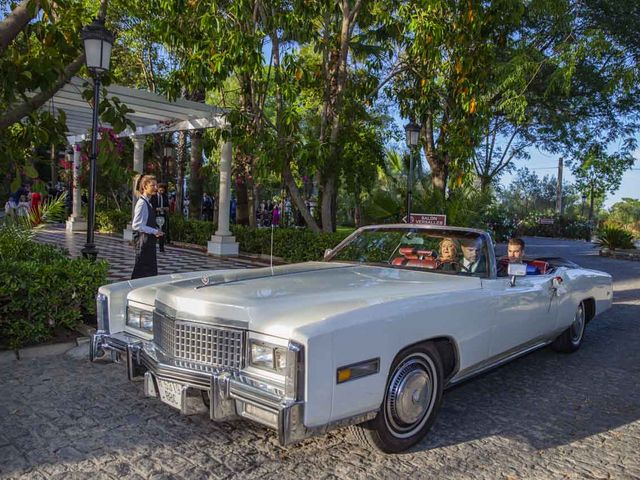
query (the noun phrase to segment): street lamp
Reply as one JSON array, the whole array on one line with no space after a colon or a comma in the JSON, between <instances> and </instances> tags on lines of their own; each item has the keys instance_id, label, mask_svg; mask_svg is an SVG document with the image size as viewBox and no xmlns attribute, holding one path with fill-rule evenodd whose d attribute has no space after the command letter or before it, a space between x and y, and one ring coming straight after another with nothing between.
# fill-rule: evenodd
<instances>
[{"instance_id":1,"label":"street lamp","mask_svg":"<svg viewBox=\"0 0 640 480\"><path fill-rule=\"evenodd\" d=\"M405 127L406 143L410 150L409 159L409 169L407 193L407 223L412 223L411 210L412 212L412 196L413 174L413 160L415 147L418 146L421 127L413 122L409 122Z\"/></svg>"},{"instance_id":2,"label":"street lamp","mask_svg":"<svg viewBox=\"0 0 640 480\"><path fill-rule=\"evenodd\" d=\"M582 201L581 212L581 216L584 217L584 213L585 205L587 197L586 193L582 193Z\"/></svg>"},{"instance_id":3,"label":"street lamp","mask_svg":"<svg viewBox=\"0 0 640 480\"><path fill-rule=\"evenodd\" d=\"M163 182L168 183L167 179L168 175L168 161L173 155L174 148L172 142L168 141L163 148L162 176Z\"/></svg>"},{"instance_id":4,"label":"street lamp","mask_svg":"<svg viewBox=\"0 0 640 480\"><path fill-rule=\"evenodd\" d=\"M95 246L94 239L95 210L96 176L97 136L99 105L100 85L101 76L109 70L111 52L114 39L112 34L105 28L103 20L96 19L83 29L81 35L84 44L86 65L94 80L93 111L91 141L89 188L87 234L86 244L81 251L84 257L92 260L96 259L98 252Z\"/></svg>"}]
</instances>

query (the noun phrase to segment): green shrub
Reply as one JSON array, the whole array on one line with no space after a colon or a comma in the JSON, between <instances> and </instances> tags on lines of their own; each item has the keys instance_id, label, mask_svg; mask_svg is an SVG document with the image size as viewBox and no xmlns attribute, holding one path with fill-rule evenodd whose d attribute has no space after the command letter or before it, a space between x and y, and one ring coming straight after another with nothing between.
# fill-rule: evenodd
<instances>
[{"instance_id":1,"label":"green shrub","mask_svg":"<svg viewBox=\"0 0 640 480\"><path fill-rule=\"evenodd\" d=\"M126 227L128 222L132 221L132 215L131 211L117 210L98 210L96 213L96 230L105 233L121 233Z\"/></svg>"},{"instance_id":2,"label":"green shrub","mask_svg":"<svg viewBox=\"0 0 640 480\"><path fill-rule=\"evenodd\" d=\"M67 258L67 251L57 247L37 243L31 240L32 234L32 230L26 230L18 226L11 225L7 225L0 228L0 261L26 261L30 260L45 263Z\"/></svg>"},{"instance_id":3,"label":"green shrub","mask_svg":"<svg viewBox=\"0 0 640 480\"><path fill-rule=\"evenodd\" d=\"M602 248L607 248L612 250L619 249L634 249L633 235L625 229L613 226L608 226L604 225L597 233L597 238L596 243Z\"/></svg>"},{"instance_id":4,"label":"green shrub","mask_svg":"<svg viewBox=\"0 0 640 480\"><path fill-rule=\"evenodd\" d=\"M45 341L59 328L73 328L80 324L84 316L95 313L95 294L100 285L107 283L108 263L101 261L95 263L84 259L69 259L63 250L47 245L38 244L30 240L28 232L18 232L10 228L0 228L0 343L15 349L23 345Z\"/></svg>"},{"instance_id":5,"label":"green shrub","mask_svg":"<svg viewBox=\"0 0 640 480\"><path fill-rule=\"evenodd\" d=\"M181 216L171 216L169 220L170 238L173 241L188 243L206 246L208 242L213 234L216 227L212 222L199 220L189 220L185 219Z\"/></svg>"},{"instance_id":6,"label":"green shrub","mask_svg":"<svg viewBox=\"0 0 640 480\"><path fill-rule=\"evenodd\" d=\"M334 247L351 232L347 229L334 233L322 233L316 234L306 228L290 228L275 228L273 254L289 262L298 262L322 259L325 249ZM170 221L170 233L172 241L189 243L206 246L214 232L215 226L212 222L196 220L186 220L180 217L172 217ZM231 230L239 244L241 252L269 255L271 246L271 228L255 228L239 225L232 225Z\"/></svg>"},{"instance_id":7,"label":"green shrub","mask_svg":"<svg viewBox=\"0 0 640 480\"><path fill-rule=\"evenodd\" d=\"M350 233L345 231L333 233L315 233L308 229L296 228L274 228L273 252L274 256L280 257L289 262L299 262L321 260L326 249L334 247ZM232 227L232 231L240 245L240 250L245 252L269 255L271 250L271 228L265 228L259 229L237 225Z\"/></svg>"},{"instance_id":8,"label":"green shrub","mask_svg":"<svg viewBox=\"0 0 640 480\"><path fill-rule=\"evenodd\" d=\"M582 219L574 219L549 212L532 212L517 226L517 235L522 236L534 236L581 239L589 238L590 234L590 226L588 222ZM549 218L553 220L553 224L540 224L540 218Z\"/></svg>"}]
</instances>

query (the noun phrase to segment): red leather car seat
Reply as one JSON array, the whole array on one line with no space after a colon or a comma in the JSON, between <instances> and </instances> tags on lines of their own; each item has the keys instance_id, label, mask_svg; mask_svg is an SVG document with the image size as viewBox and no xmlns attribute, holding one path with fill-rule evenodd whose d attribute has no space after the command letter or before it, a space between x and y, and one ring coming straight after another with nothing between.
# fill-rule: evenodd
<instances>
[{"instance_id":1,"label":"red leather car seat","mask_svg":"<svg viewBox=\"0 0 640 480\"><path fill-rule=\"evenodd\" d=\"M541 260L531 260L526 262L526 263L535 267L539 270L540 274L546 274L550 267L549 263L545 261Z\"/></svg>"}]
</instances>

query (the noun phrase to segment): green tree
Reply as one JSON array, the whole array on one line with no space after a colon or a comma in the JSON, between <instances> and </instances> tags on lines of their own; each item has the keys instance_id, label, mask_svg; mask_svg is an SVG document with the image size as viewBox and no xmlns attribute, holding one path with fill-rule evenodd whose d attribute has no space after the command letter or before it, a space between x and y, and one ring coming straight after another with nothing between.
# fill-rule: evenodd
<instances>
[{"instance_id":1,"label":"green tree","mask_svg":"<svg viewBox=\"0 0 640 480\"><path fill-rule=\"evenodd\" d=\"M635 160L631 152L635 147L635 142L627 142L620 152L609 153L599 144L592 145L584 153L580 161L575 162L573 170L576 180L577 189L589 197L589 220L592 220L594 212L594 203L597 197L603 197L608 193L615 193L620 185L624 172L633 166Z\"/></svg>"},{"instance_id":2,"label":"green tree","mask_svg":"<svg viewBox=\"0 0 640 480\"><path fill-rule=\"evenodd\" d=\"M640 232L640 199L624 198L621 201L617 202L611 207L608 219L609 220L631 229L636 233Z\"/></svg>"}]
</instances>

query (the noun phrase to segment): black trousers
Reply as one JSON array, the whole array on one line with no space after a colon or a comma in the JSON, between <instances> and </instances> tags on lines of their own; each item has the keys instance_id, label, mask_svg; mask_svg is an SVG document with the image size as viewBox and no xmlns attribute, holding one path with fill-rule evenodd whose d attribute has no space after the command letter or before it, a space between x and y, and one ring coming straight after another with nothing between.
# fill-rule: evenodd
<instances>
[{"instance_id":1,"label":"black trousers","mask_svg":"<svg viewBox=\"0 0 640 480\"><path fill-rule=\"evenodd\" d=\"M158 214L156 218L162 217L164 219L164 223L161 228L164 235L158 238L158 242L160 250L164 252L165 243L170 243L169 232L169 214L162 215Z\"/></svg>"},{"instance_id":2,"label":"black trousers","mask_svg":"<svg viewBox=\"0 0 640 480\"><path fill-rule=\"evenodd\" d=\"M134 232L135 263L131 279L141 278L146 277L158 275L156 252L156 236L140 232Z\"/></svg>"}]
</instances>

